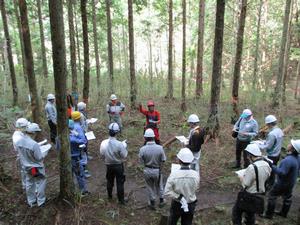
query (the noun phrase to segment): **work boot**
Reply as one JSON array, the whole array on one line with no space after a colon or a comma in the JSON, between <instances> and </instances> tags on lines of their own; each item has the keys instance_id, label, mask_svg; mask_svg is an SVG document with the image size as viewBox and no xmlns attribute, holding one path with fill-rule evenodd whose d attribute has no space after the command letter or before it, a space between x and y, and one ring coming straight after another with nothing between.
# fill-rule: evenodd
<instances>
[{"instance_id":1,"label":"work boot","mask_svg":"<svg viewBox=\"0 0 300 225\"><path fill-rule=\"evenodd\" d=\"M86 169L84 172L85 179L86 178L92 177L91 176L90 172Z\"/></svg>"},{"instance_id":2,"label":"work boot","mask_svg":"<svg viewBox=\"0 0 300 225\"><path fill-rule=\"evenodd\" d=\"M159 208L162 208L165 204L164 198L160 198Z\"/></svg>"},{"instance_id":3,"label":"work boot","mask_svg":"<svg viewBox=\"0 0 300 225\"><path fill-rule=\"evenodd\" d=\"M275 214L282 217L287 218L287 215L291 206L292 205L283 204L282 208L280 212L275 212Z\"/></svg>"},{"instance_id":4,"label":"work boot","mask_svg":"<svg viewBox=\"0 0 300 225\"><path fill-rule=\"evenodd\" d=\"M155 205L155 200L150 200L150 204L148 205L151 210L156 210Z\"/></svg>"}]
</instances>

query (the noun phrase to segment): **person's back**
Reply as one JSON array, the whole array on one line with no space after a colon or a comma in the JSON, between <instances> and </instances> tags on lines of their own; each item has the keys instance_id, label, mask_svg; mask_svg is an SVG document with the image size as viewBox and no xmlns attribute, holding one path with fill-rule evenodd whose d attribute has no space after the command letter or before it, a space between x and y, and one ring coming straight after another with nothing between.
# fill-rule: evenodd
<instances>
[{"instance_id":1,"label":"person's back","mask_svg":"<svg viewBox=\"0 0 300 225\"><path fill-rule=\"evenodd\" d=\"M153 142L149 142L140 149L140 153L139 154L142 161L145 166L147 167L147 166L155 168L160 168L162 162L165 161L165 154L162 146L155 144L154 140Z\"/></svg>"},{"instance_id":2,"label":"person's back","mask_svg":"<svg viewBox=\"0 0 300 225\"><path fill-rule=\"evenodd\" d=\"M287 155L281 162L278 168L277 167L273 167L274 172L278 175L277 178L276 183L280 184L280 185L292 188L296 183L299 172L299 166L298 157L297 157L293 155Z\"/></svg>"},{"instance_id":3,"label":"person's back","mask_svg":"<svg viewBox=\"0 0 300 225\"><path fill-rule=\"evenodd\" d=\"M196 200L196 190L198 189L200 180L199 173L194 170L187 168L186 169L182 168L180 169L175 171L171 173L168 179L169 183L168 181L165 188L165 195L168 195L174 198L178 198L181 193L188 203L192 202Z\"/></svg>"},{"instance_id":4,"label":"person's back","mask_svg":"<svg viewBox=\"0 0 300 225\"><path fill-rule=\"evenodd\" d=\"M105 160L105 164L111 165L114 164L121 164L127 156L128 153L126 149L123 145L122 142L118 141L115 137L108 137L110 138L105 140L101 143L100 150L100 154L104 156Z\"/></svg>"},{"instance_id":5,"label":"person's back","mask_svg":"<svg viewBox=\"0 0 300 225\"><path fill-rule=\"evenodd\" d=\"M244 175L242 181L242 186L247 189L245 190L250 193L264 193L265 191L265 184L266 180L270 177L271 171L271 169L268 163L261 158L255 161L247 167ZM260 191L257 191L256 180L256 176L254 166L253 164L255 164L257 168L258 172L259 190Z\"/></svg>"}]
</instances>

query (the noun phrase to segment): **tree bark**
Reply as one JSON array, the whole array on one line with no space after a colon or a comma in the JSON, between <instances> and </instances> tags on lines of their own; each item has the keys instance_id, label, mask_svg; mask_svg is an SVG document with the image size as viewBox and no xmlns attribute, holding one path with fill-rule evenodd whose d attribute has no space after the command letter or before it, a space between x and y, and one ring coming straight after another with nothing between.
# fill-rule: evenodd
<instances>
[{"instance_id":1,"label":"tree bark","mask_svg":"<svg viewBox=\"0 0 300 225\"><path fill-rule=\"evenodd\" d=\"M172 56L173 52L173 0L169 0L169 10L168 8L169 14L169 35L168 40L169 38L168 47L168 88L166 97L169 98L173 98L173 54Z\"/></svg>"},{"instance_id":2,"label":"tree bark","mask_svg":"<svg viewBox=\"0 0 300 225\"><path fill-rule=\"evenodd\" d=\"M80 45L79 36L78 23L77 19L76 10L74 10L75 22L75 31L76 41L77 49L78 63L78 67L79 75L80 79L78 80L77 78L77 85L79 81L81 81L82 74L82 70L81 57L80 58L81 54ZM76 0L74 5L75 6L76 4ZM77 77L78 79L78 76Z\"/></svg>"},{"instance_id":3,"label":"tree bark","mask_svg":"<svg viewBox=\"0 0 300 225\"><path fill-rule=\"evenodd\" d=\"M283 73L282 90L282 94L281 98L282 104L286 106L286 85L288 73L289 59L291 43L291 33L292 19L292 15L291 13L288 28L287 39L286 48L284 56L284 66ZM291 11L293 11L293 6L291 6Z\"/></svg>"},{"instance_id":4,"label":"tree bark","mask_svg":"<svg viewBox=\"0 0 300 225\"><path fill-rule=\"evenodd\" d=\"M294 98L297 99L298 95L298 90L300 78L300 60L298 60L296 75L296 80L295 89Z\"/></svg>"},{"instance_id":5,"label":"tree bark","mask_svg":"<svg viewBox=\"0 0 300 225\"><path fill-rule=\"evenodd\" d=\"M5 37L6 46L8 61L10 74L12 86L13 100L13 106L16 106L18 103L18 91L16 77L15 73L14 64L13 60L11 47L10 38L8 27L6 14L6 10L4 0L0 0L0 7L2 18L3 26Z\"/></svg>"},{"instance_id":6,"label":"tree bark","mask_svg":"<svg viewBox=\"0 0 300 225\"><path fill-rule=\"evenodd\" d=\"M106 8L107 26L107 35L108 53L108 67L110 82L110 92L113 93L114 93L114 84L113 67L113 57L112 40L112 30L111 32L112 26L111 17L110 12L111 0L105 0L106 4Z\"/></svg>"},{"instance_id":7,"label":"tree bark","mask_svg":"<svg viewBox=\"0 0 300 225\"><path fill-rule=\"evenodd\" d=\"M205 0L199 0L199 12L198 31L198 38L197 57L197 64L196 83L196 98L199 98L203 93L203 53L204 49L203 45L204 39L204 30L205 22L204 24L205 10Z\"/></svg>"},{"instance_id":8,"label":"tree bark","mask_svg":"<svg viewBox=\"0 0 300 225\"><path fill-rule=\"evenodd\" d=\"M78 90L77 71L76 65L77 67L76 58L76 49L75 36L74 25L73 6L73 0L68 0L68 18L69 32L70 50L71 69L72 77L72 92L75 94L77 94Z\"/></svg>"},{"instance_id":9,"label":"tree bark","mask_svg":"<svg viewBox=\"0 0 300 225\"><path fill-rule=\"evenodd\" d=\"M41 0L37 0L38 16L39 23L40 35L41 46L42 62L44 78L46 78L48 77L47 60L46 55L45 40L43 24L42 16L41 5Z\"/></svg>"},{"instance_id":10,"label":"tree bark","mask_svg":"<svg viewBox=\"0 0 300 225\"><path fill-rule=\"evenodd\" d=\"M217 0L216 12L215 33L214 45L213 58L213 63L212 74L211 87L210 110L210 114L208 120L208 124L210 131L211 137L216 137L219 132L219 126L218 109L220 97L221 74L222 62L223 39L224 27L225 2L225 0Z\"/></svg>"},{"instance_id":11,"label":"tree bark","mask_svg":"<svg viewBox=\"0 0 300 225\"><path fill-rule=\"evenodd\" d=\"M187 110L186 103L186 0L182 0L182 19L183 31L182 50L182 80L181 99L181 108L182 112L185 112Z\"/></svg>"},{"instance_id":12,"label":"tree bark","mask_svg":"<svg viewBox=\"0 0 300 225\"><path fill-rule=\"evenodd\" d=\"M24 43L24 48L26 67L28 79L28 83L31 100L32 116L33 122L38 123L40 122L40 109L38 96L37 92L37 88L34 69L34 64L32 50L30 32L29 28L28 19L26 0L19 0L20 17L21 21L22 31L22 35Z\"/></svg>"},{"instance_id":13,"label":"tree bark","mask_svg":"<svg viewBox=\"0 0 300 225\"><path fill-rule=\"evenodd\" d=\"M273 94L272 107L274 108L279 106L282 94L282 81L284 69L284 54L285 56L287 38L288 30L289 19L291 4L291 0L286 0L285 13L283 29L282 35L281 46L280 50L278 68L277 77L275 90Z\"/></svg>"},{"instance_id":14,"label":"tree bark","mask_svg":"<svg viewBox=\"0 0 300 225\"><path fill-rule=\"evenodd\" d=\"M93 0L92 5L93 24L93 28L94 46L95 54L96 66L97 84L97 101L99 101L101 96L100 81L100 62L99 58L98 41L97 27L96 20L97 22L96 13L96 4L95 0Z\"/></svg>"},{"instance_id":15,"label":"tree bark","mask_svg":"<svg viewBox=\"0 0 300 225\"><path fill-rule=\"evenodd\" d=\"M137 88L135 72L135 64L134 45L134 36L133 17L132 0L128 0L128 20L129 40L129 47L130 67L130 93L131 109L135 109L136 107Z\"/></svg>"},{"instance_id":16,"label":"tree bark","mask_svg":"<svg viewBox=\"0 0 300 225\"><path fill-rule=\"evenodd\" d=\"M56 102L58 115L57 116L57 130L60 144L61 148L59 152L60 160L60 198L69 200L74 201L74 186L72 174L71 163L71 159L69 141L69 130L66 122L67 120L67 115L66 82L67 78L66 61L65 39L63 13L63 9L62 0L49 0L49 9L50 19L51 33L52 49L53 67L55 84Z\"/></svg>"},{"instance_id":17,"label":"tree bark","mask_svg":"<svg viewBox=\"0 0 300 225\"><path fill-rule=\"evenodd\" d=\"M21 26L20 17L18 9L18 5L17 0L14 0L14 8L15 16L17 21L18 29L19 32L18 32L20 44L21 49L22 63L22 67L23 75L25 82L26 84L27 82L26 65L25 61L24 48L24 47L22 35L22 31Z\"/></svg>"},{"instance_id":18,"label":"tree bark","mask_svg":"<svg viewBox=\"0 0 300 225\"><path fill-rule=\"evenodd\" d=\"M241 10L240 15L238 29L236 47L235 61L234 68L233 76L232 95L232 106L233 111L232 120L235 121L237 120L239 116L238 105L239 85L240 79L240 73L242 61L243 46L244 30L246 18L247 6L247 0L242 0Z\"/></svg>"},{"instance_id":19,"label":"tree bark","mask_svg":"<svg viewBox=\"0 0 300 225\"><path fill-rule=\"evenodd\" d=\"M258 81L257 76L258 78L257 72L258 74L258 64L259 56L260 38L260 34L261 22L262 8L263 4L263 0L260 0L260 3L258 13L258 17L256 35L255 51L254 64L253 77L252 88L254 92L256 91L258 87L257 83Z\"/></svg>"},{"instance_id":20,"label":"tree bark","mask_svg":"<svg viewBox=\"0 0 300 225\"><path fill-rule=\"evenodd\" d=\"M87 0L81 0L81 12L82 24L83 38L84 58L84 75L83 94L83 101L86 103L88 103L89 95L89 84L90 80L89 73L90 69L89 60L89 47L88 32L88 28L87 15L86 6Z\"/></svg>"}]
</instances>

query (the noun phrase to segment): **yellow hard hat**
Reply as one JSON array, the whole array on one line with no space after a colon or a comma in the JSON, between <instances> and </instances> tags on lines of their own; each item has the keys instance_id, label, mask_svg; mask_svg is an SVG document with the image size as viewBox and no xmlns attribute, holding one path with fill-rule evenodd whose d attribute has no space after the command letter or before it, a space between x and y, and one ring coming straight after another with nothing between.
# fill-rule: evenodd
<instances>
[{"instance_id":1,"label":"yellow hard hat","mask_svg":"<svg viewBox=\"0 0 300 225\"><path fill-rule=\"evenodd\" d=\"M71 116L72 120L75 120L73 121L78 120L81 118L81 113L79 111L75 111L73 112L72 112Z\"/></svg>"}]
</instances>

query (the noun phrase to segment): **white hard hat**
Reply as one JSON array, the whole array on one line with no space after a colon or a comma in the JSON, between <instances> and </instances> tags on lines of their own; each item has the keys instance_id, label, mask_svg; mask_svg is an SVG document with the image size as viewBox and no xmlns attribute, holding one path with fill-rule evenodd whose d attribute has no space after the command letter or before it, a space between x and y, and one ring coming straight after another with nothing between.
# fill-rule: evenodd
<instances>
[{"instance_id":1,"label":"white hard hat","mask_svg":"<svg viewBox=\"0 0 300 225\"><path fill-rule=\"evenodd\" d=\"M248 144L245 150L246 151L251 154L258 157L261 156L262 156L261 150L259 149L258 145L253 143L254 144Z\"/></svg>"},{"instance_id":2,"label":"white hard hat","mask_svg":"<svg viewBox=\"0 0 300 225\"><path fill-rule=\"evenodd\" d=\"M114 94L113 93L110 97L111 100L117 100L117 96Z\"/></svg>"},{"instance_id":3,"label":"white hard hat","mask_svg":"<svg viewBox=\"0 0 300 225\"><path fill-rule=\"evenodd\" d=\"M20 118L16 120L18 121L15 122L15 126L16 128L20 128L28 126L30 122L26 119L24 118Z\"/></svg>"},{"instance_id":4,"label":"white hard hat","mask_svg":"<svg viewBox=\"0 0 300 225\"><path fill-rule=\"evenodd\" d=\"M242 118L246 118L252 115L252 111L249 109L244 109L242 114L241 115Z\"/></svg>"},{"instance_id":5,"label":"white hard hat","mask_svg":"<svg viewBox=\"0 0 300 225\"><path fill-rule=\"evenodd\" d=\"M144 137L155 137L154 131L150 128L148 130L147 128L144 134Z\"/></svg>"},{"instance_id":6,"label":"white hard hat","mask_svg":"<svg viewBox=\"0 0 300 225\"><path fill-rule=\"evenodd\" d=\"M300 154L300 139L296 140L293 140L292 138L291 143L292 145L296 151Z\"/></svg>"},{"instance_id":7,"label":"white hard hat","mask_svg":"<svg viewBox=\"0 0 300 225\"><path fill-rule=\"evenodd\" d=\"M52 94L48 94L47 97L48 102L50 100L54 100L55 98L56 97Z\"/></svg>"},{"instance_id":8,"label":"white hard hat","mask_svg":"<svg viewBox=\"0 0 300 225\"><path fill-rule=\"evenodd\" d=\"M195 114L191 114L188 118L187 122L190 123L196 123L200 122L199 117Z\"/></svg>"},{"instance_id":9,"label":"white hard hat","mask_svg":"<svg viewBox=\"0 0 300 225\"><path fill-rule=\"evenodd\" d=\"M120 128L118 124L116 123L111 123L108 128L110 130L115 132L119 132L120 130Z\"/></svg>"},{"instance_id":10,"label":"white hard hat","mask_svg":"<svg viewBox=\"0 0 300 225\"><path fill-rule=\"evenodd\" d=\"M265 119L265 124L269 124L274 122L278 120L277 119L274 115L268 115Z\"/></svg>"},{"instance_id":11,"label":"white hard hat","mask_svg":"<svg viewBox=\"0 0 300 225\"><path fill-rule=\"evenodd\" d=\"M77 105L79 111L84 110L86 108L86 104L83 102L79 102Z\"/></svg>"},{"instance_id":12,"label":"white hard hat","mask_svg":"<svg viewBox=\"0 0 300 225\"><path fill-rule=\"evenodd\" d=\"M37 132L41 131L41 130L38 124L34 123L30 123L26 128L26 132L31 133Z\"/></svg>"},{"instance_id":13,"label":"white hard hat","mask_svg":"<svg viewBox=\"0 0 300 225\"><path fill-rule=\"evenodd\" d=\"M177 158L183 162L184 163L191 163L194 159L194 158L193 154L189 148L184 148L180 149L180 150L177 155Z\"/></svg>"}]
</instances>

